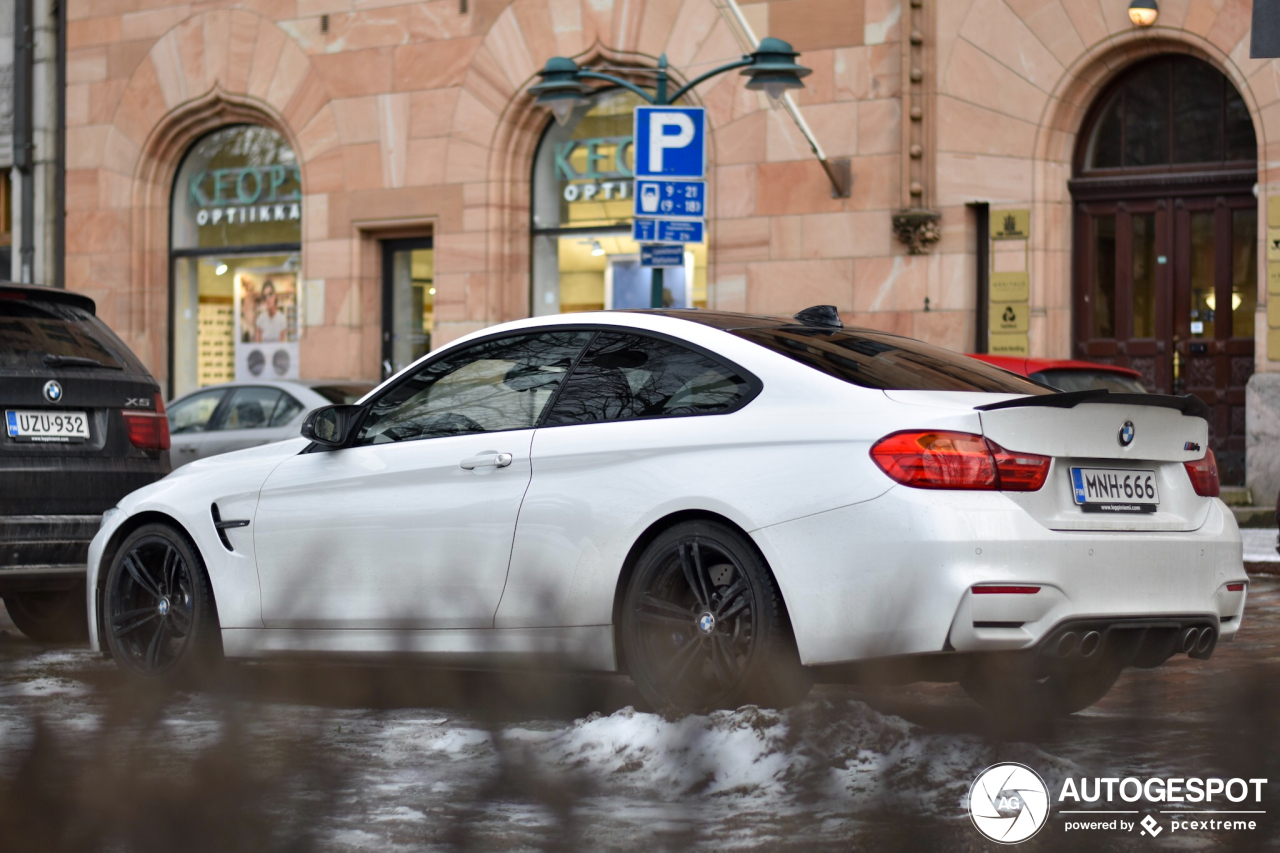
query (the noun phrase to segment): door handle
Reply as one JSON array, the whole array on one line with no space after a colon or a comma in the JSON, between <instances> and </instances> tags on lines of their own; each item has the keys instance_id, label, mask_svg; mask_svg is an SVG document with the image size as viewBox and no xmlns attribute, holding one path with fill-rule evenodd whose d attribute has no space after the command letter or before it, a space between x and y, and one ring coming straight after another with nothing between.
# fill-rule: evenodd
<instances>
[{"instance_id":1,"label":"door handle","mask_svg":"<svg viewBox=\"0 0 1280 853\"><path fill-rule=\"evenodd\" d=\"M181 453L193 453L196 451L196 447L183 446L185 447L178 447L177 450Z\"/></svg>"},{"instance_id":2,"label":"door handle","mask_svg":"<svg viewBox=\"0 0 1280 853\"><path fill-rule=\"evenodd\" d=\"M512 465L513 457L511 453L487 451L465 459L459 463L461 468L468 470L485 467L502 468Z\"/></svg>"}]
</instances>

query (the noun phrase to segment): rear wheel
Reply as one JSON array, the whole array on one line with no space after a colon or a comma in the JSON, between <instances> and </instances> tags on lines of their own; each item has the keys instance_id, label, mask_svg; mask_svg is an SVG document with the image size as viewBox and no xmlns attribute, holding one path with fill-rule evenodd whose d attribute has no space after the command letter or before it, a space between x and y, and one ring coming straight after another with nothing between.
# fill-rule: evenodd
<instances>
[{"instance_id":1,"label":"rear wheel","mask_svg":"<svg viewBox=\"0 0 1280 853\"><path fill-rule=\"evenodd\" d=\"M118 666L127 673L143 679L173 681L203 673L221 657L220 633L209 579L198 553L183 534L167 524L149 524L138 529L121 544L107 575L103 599L103 632L109 649Z\"/></svg>"},{"instance_id":2,"label":"rear wheel","mask_svg":"<svg viewBox=\"0 0 1280 853\"><path fill-rule=\"evenodd\" d=\"M804 698L811 684L800 663L780 594L769 568L746 536L722 524L698 521L678 524L660 534L642 553L625 595L621 624L622 645L630 673L641 693L655 708L696 711L737 707L746 703L785 707Z\"/></svg>"},{"instance_id":3,"label":"rear wheel","mask_svg":"<svg viewBox=\"0 0 1280 853\"><path fill-rule=\"evenodd\" d=\"M1004 667L978 666L959 681L966 693L995 716L1024 718L1029 715L1051 717L1070 715L1094 705L1106 695L1119 677L1122 668L1114 661L1102 660L1087 669L1058 673L1045 677L1035 678Z\"/></svg>"},{"instance_id":4,"label":"rear wheel","mask_svg":"<svg viewBox=\"0 0 1280 853\"><path fill-rule=\"evenodd\" d=\"M67 590L18 593L12 593L4 597L5 608L17 628L28 637L41 642L60 643L84 642L88 636L85 586L82 582Z\"/></svg>"}]
</instances>

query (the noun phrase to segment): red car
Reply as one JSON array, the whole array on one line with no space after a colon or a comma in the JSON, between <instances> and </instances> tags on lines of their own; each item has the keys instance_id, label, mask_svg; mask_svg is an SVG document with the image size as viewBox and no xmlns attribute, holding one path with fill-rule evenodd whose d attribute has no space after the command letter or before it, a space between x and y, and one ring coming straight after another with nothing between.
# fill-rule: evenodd
<instances>
[{"instance_id":1,"label":"red car","mask_svg":"<svg viewBox=\"0 0 1280 853\"><path fill-rule=\"evenodd\" d=\"M1064 391L1078 391L1099 388L1103 388L1116 393L1147 393L1141 382L1141 374L1136 370L1117 366L1077 360L1011 357L974 353L971 357Z\"/></svg>"}]
</instances>

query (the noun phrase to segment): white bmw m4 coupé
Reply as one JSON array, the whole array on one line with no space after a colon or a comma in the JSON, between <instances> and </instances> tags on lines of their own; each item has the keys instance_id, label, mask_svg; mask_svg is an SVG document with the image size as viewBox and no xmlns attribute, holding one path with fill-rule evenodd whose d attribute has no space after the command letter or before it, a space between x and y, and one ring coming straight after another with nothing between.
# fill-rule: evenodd
<instances>
[{"instance_id":1,"label":"white bmw m4 coup\u00e9","mask_svg":"<svg viewBox=\"0 0 1280 853\"><path fill-rule=\"evenodd\" d=\"M524 320L486 329L442 347L382 384L359 403L315 409L298 439L202 460L130 495L105 516L89 555L90 636L127 672L143 678L174 679L221 657L408 654L457 667L556 665L627 673L655 707L694 709L797 701L815 680L879 679L957 681L980 703L1006 705L1015 694L1068 713L1101 699L1126 666L1153 667L1180 653L1204 659L1240 628L1247 586L1238 527L1220 499L1204 406L1197 398L1090 391L1062 393L950 351L883 332L843 328L833 307L817 306L790 319L686 310L589 313Z\"/></svg>"}]
</instances>

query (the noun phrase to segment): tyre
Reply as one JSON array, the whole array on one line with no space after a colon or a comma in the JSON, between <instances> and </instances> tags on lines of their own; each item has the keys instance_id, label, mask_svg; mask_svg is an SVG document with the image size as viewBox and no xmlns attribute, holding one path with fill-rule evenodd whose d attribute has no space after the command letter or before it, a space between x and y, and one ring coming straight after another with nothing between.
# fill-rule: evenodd
<instances>
[{"instance_id":1,"label":"tyre","mask_svg":"<svg viewBox=\"0 0 1280 853\"><path fill-rule=\"evenodd\" d=\"M52 643L67 643L84 642L88 639L85 584L81 582L70 589L64 590L8 594L4 598L6 610L17 628L28 637L36 641Z\"/></svg>"},{"instance_id":2,"label":"tyre","mask_svg":"<svg viewBox=\"0 0 1280 853\"><path fill-rule=\"evenodd\" d=\"M1094 705L1106 695L1119 677L1122 667L1111 661L1103 660L1086 669L1065 672L1035 679L1012 668L981 666L970 671L959 683L969 696L994 716L1024 718L1028 716L1058 717L1072 714Z\"/></svg>"},{"instance_id":3,"label":"tyre","mask_svg":"<svg viewBox=\"0 0 1280 853\"><path fill-rule=\"evenodd\" d=\"M183 533L166 523L144 525L126 538L117 552L108 571L102 598L102 633L113 659L124 672L141 680L175 682L205 674L221 657L220 633L210 582L198 552Z\"/></svg>"},{"instance_id":4,"label":"tyre","mask_svg":"<svg viewBox=\"0 0 1280 853\"><path fill-rule=\"evenodd\" d=\"M700 711L751 704L783 706L802 700L812 684L802 668L779 590L768 567L750 540L730 527L712 522L696 521L677 524L660 534L641 554L625 593L621 623L622 648L630 674L644 698L659 710Z\"/></svg>"}]
</instances>

